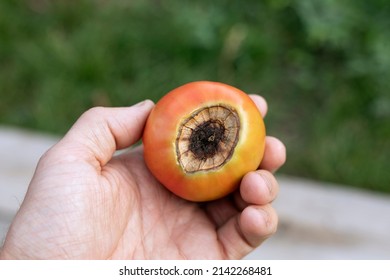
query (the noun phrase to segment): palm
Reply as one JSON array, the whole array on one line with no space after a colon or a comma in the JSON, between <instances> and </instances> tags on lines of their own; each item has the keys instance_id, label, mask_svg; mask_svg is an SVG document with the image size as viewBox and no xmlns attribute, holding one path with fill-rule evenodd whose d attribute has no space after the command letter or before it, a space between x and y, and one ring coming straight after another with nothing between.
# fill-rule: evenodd
<instances>
[{"instance_id":1,"label":"palm","mask_svg":"<svg viewBox=\"0 0 390 280\"><path fill-rule=\"evenodd\" d=\"M66 258L89 259L112 258L116 259L131 258L147 259L180 258L225 258L222 245L218 243L217 226L208 216L204 207L177 197L162 187L149 172L144 164L141 149L136 149L128 153L114 158L100 170L96 166L96 162L71 163L67 173L59 181L56 172L59 166L41 167L46 169L43 178L36 176L32 182L40 181L38 187L30 189L27 196L33 197L34 204L27 204L25 208L31 214L28 220L19 221L18 226L33 229L34 247L40 247L39 251L25 251L26 258ZM43 247L49 250L51 255L40 256ZM48 244L47 240L56 241ZM65 164L60 163L63 170ZM44 220L38 224L35 222ZM45 235L44 239L39 237Z\"/></svg>"},{"instance_id":2,"label":"palm","mask_svg":"<svg viewBox=\"0 0 390 280\"><path fill-rule=\"evenodd\" d=\"M140 150L128 155L120 157L110 163L106 168L113 171L111 180L106 181L111 187L117 190L112 198L113 202L122 201L122 206L110 205L114 217L120 217L121 226L117 228L119 240L111 255L104 257L121 258L140 258L144 259L179 258L224 258L217 236L217 226L207 215L203 207L198 204L185 201L169 192L157 182L144 165Z\"/></svg>"}]
</instances>

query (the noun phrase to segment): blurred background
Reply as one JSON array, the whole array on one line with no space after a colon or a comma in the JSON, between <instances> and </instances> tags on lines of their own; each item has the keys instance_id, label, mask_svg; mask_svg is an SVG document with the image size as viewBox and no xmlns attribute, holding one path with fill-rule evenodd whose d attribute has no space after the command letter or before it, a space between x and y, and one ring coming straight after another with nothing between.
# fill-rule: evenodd
<instances>
[{"instance_id":1,"label":"blurred background","mask_svg":"<svg viewBox=\"0 0 390 280\"><path fill-rule=\"evenodd\" d=\"M0 5L0 126L19 127L52 135L63 135L82 112L93 106L127 106L147 98L156 101L173 88L193 80L212 80L230 84L250 93L259 93L268 100L269 112L266 119L267 133L281 139L287 146L288 160L278 174L337 184L386 198L390 191L390 0L300 0L192 1L170 0L127 1L123 0L97 1L1 0Z\"/></svg>"}]
</instances>

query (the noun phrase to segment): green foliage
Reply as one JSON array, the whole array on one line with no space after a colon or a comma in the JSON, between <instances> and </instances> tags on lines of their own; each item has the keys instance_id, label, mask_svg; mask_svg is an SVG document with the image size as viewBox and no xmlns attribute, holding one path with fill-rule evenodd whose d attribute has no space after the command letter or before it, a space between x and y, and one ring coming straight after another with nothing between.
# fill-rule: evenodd
<instances>
[{"instance_id":1,"label":"green foliage","mask_svg":"<svg viewBox=\"0 0 390 280\"><path fill-rule=\"evenodd\" d=\"M390 2L386 0L314 0L182 1L178 0L154 1L96 1L2 0L0 6L0 122L63 134L84 110L92 106L126 106L147 98L156 101L170 89L192 80L215 80L231 84L249 92L260 93L266 97L270 108L266 121L268 133L279 137L287 144L288 160L282 171L286 173L369 188L375 190L390 192L390 52Z\"/></svg>"}]
</instances>

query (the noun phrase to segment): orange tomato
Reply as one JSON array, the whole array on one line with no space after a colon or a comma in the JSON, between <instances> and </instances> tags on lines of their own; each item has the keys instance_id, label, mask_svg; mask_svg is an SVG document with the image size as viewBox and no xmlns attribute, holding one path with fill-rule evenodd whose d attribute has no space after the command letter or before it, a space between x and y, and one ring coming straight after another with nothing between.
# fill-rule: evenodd
<instances>
[{"instance_id":1,"label":"orange tomato","mask_svg":"<svg viewBox=\"0 0 390 280\"><path fill-rule=\"evenodd\" d=\"M145 162L152 174L167 188L178 196L191 201L207 201L220 198L234 191L245 174L258 168L263 157L265 144L265 126L261 115L256 106L249 96L237 88L221 83L205 81L199 81L186 84L171 91L158 102L148 117L143 136Z\"/></svg>"}]
</instances>

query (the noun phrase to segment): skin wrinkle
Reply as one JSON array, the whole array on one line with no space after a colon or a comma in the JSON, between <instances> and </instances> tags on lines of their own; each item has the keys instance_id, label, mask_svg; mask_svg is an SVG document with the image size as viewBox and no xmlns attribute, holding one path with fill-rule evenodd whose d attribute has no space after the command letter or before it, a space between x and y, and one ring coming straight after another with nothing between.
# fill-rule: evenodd
<instances>
[{"instance_id":1,"label":"skin wrinkle","mask_svg":"<svg viewBox=\"0 0 390 280\"><path fill-rule=\"evenodd\" d=\"M113 200L117 199L117 195L107 195L106 192L113 194L114 190L113 188L105 188L106 182L107 181L103 181L102 183L98 185L95 192L94 191L96 204L98 207L99 211L91 211L91 215L93 220L98 220L99 216L104 217L108 217L106 209L108 210L110 204L115 205L114 201L109 200L110 196ZM99 231L93 231L93 238L99 243L107 236L109 241L108 244L112 243L113 234L111 230L111 227L109 223L116 223L115 217L111 217L108 219L106 218L101 220L98 224ZM103 241L104 247L99 249L100 254L102 250L106 251L106 243ZM111 176L114 177L116 176Z\"/></svg>"},{"instance_id":2,"label":"skin wrinkle","mask_svg":"<svg viewBox=\"0 0 390 280\"><path fill-rule=\"evenodd\" d=\"M133 115L132 118L131 122L136 123L136 127L138 127L140 128L138 132L137 130L136 133L129 131L128 128L124 128L125 131L127 131L128 137L128 139L137 138L139 138L138 134L139 135L141 135L144 129L145 125L146 124L140 125L144 122L143 121L140 116L136 115ZM134 134L138 135L136 136L138 137L134 137ZM121 147L119 148L123 148L125 147Z\"/></svg>"},{"instance_id":3,"label":"skin wrinkle","mask_svg":"<svg viewBox=\"0 0 390 280\"><path fill-rule=\"evenodd\" d=\"M168 220L164 218L167 216L164 210L159 212L161 213L157 218L157 220L151 228L151 232L152 231L154 235L159 234L159 231L157 231L154 229L158 226L157 225L161 226L166 229L167 235L163 238L167 240L166 244L173 243L177 249L177 252L180 252L179 248L181 247L179 246L178 246L175 240L175 238L172 238L172 226L170 225L171 221L166 221ZM156 247L158 248L157 244L153 244L154 246L153 245L154 249ZM160 256L164 256L163 252L162 251ZM179 227L180 227L180 225L176 226ZM153 248L150 249L153 250Z\"/></svg>"},{"instance_id":4,"label":"skin wrinkle","mask_svg":"<svg viewBox=\"0 0 390 280\"><path fill-rule=\"evenodd\" d=\"M208 215L215 225L216 229L226 223L226 220L228 220L232 217L238 213L237 209L233 204L232 202L228 203L228 205L222 206L220 205L228 201L227 197L222 199L215 202L206 206L206 214ZM224 218L222 217L228 217L228 219Z\"/></svg>"},{"instance_id":5,"label":"skin wrinkle","mask_svg":"<svg viewBox=\"0 0 390 280\"><path fill-rule=\"evenodd\" d=\"M138 245L131 251L125 251L123 248L120 253L112 254L110 254L111 257L115 259L120 259L118 258L127 259L134 259L136 258L139 246L138 246L141 241L142 244L142 240L139 241L132 238L135 236L141 236L142 238L142 223L139 221L139 216L136 216L131 219L128 219L128 220L120 234L122 234L122 237L118 239L117 246L120 246L126 244L130 242L133 242ZM135 219L137 219L136 224L140 226L135 227L131 226L131 222ZM134 208L136 209L140 209L139 205L138 204L136 200L134 203ZM144 250L142 246L141 247L141 251ZM115 248L114 249L116 252ZM145 256L145 251L144 254Z\"/></svg>"},{"instance_id":6,"label":"skin wrinkle","mask_svg":"<svg viewBox=\"0 0 390 280\"><path fill-rule=\"evenodd\" d=\"M140 197L140 192L135 192L131 194L136 197L132 201L133 209L137 209L140 215L134 216L128 220L122 231L124 233L122 237L118 242L118 244L125 244L129 242L127 239L129 239L137 245L132 251L128 252L129 254L131 252L130 259L137 259L141 251L141 255L146 256L145 248L145 236L143 233L145 232L144 227L144 223L142 219L143 215L143 208L139 205ZM140 236L139 240L134 240L132 236ZM125 257L127 252L124 252ZM145 257L140 258L145 260ZM137 225L135 227L132 223Z\"/></svg>"},{"instance_id":7,"label":"skin wrinkle","mask_svg":"<svg viewBox=\"0 0 390 280\"><path fill-rule=\"evenodd\" d=\"M267 176L264 172L260 172L257 174L261 174L260 175L265 182L266 185L269 193L270 195L271 197L273 193L272 182L270 182L270 179L268 175Z\"/></svg>"},{"instance_id":8,"label":"skin wrinkle","mask_svg":"<svg viewBox=\"0 0 390 280\"><path fill-rule=\"evenodd\" d=\"M240 212L246 208L249 204L243 199L241 195L240 190L234 192L233 197L234 204L238 212Z\"/></svg>"},{"instance_id":9,"label":"skin wrinkle","mask_svg":"<svg viewBox=\"0 0 390 280\"><path fill-rule=\"evenodd\" d=\"M244 233L242 229L241 220L242 212L240 215L236 217L235 222L235 228L238 233L243 241L244 241L246 245L253 249L254 246L253 246Z\"/></svg>"},{"instance_id":10,"label":"skin wrinkle","mask_svg":"<svg viewBox=\"0 0 390 280\"><path fill-rule=\"evenodd\" d=\"M274 198L277 196L275 194L276 190L273 186L274 186L278 184L276 181L277 180L272 180L272 175L266 171L262 170L264 171L261 171L257 172L265 183L265 184L267 187L269 193L269 197ZM269 202L271 202L275 199L273 199Z\"/></svg>"},{"instance_id":11,"label":"skin wrinkle","mask_svg":"<svg viewBox=\"0 0 390 280\"><path fill-rule=\"evenodd\" d=\"M179 242L177 241L181 238L177 238L177 236L173 236L173 232L172 231L168 231L170 232L169 236L169 240L174 244L177 249L177 251L179 255L183 259L187 260L188 258L185 253L181 250L180 251L180 247L181 247ZM182 235L185 233L180 234Z\"/></svg>"},{"instance_id":12,"label":"skin wrinkle","mask_svg":"<svg viewBox=\"0 0 390 280\"><path fill-rule=\"evenodd\" d=\"M119 234L120 237L121 235L123 236L117 240L115 247L114 245L113 251L115 251L121 243L125 242L124 239L124 232L129 228L129 224L131 221L132 220L126 218L131 214L130 213L129 211L128 215L125 215L127 222L124 223L123 227L118 234ZM131 193L130 198L132 197L135 198L131 200L131 204L134 205L136 205L138 200L139 202L140 200L140 198L136 199L135 196L139 196L139 193L137 192L132 192L132 195ZM120 157L116 157L115 160L123 161L126 162L126 158L122 157L124 156L118 156ZM133 184L132 181L130 181L126 183L126 185L130 185ZM136 208L141 210L139 211L141 212L142 211L142 207L139 207L137 204ZM132 176L131 180L132 179L136 181L137 181L136 176ZM143 227L143 223L139 221L140 227ZM135 252L134 250L132 257L134 257ZM125 255L127 256L127 252ZM130 231L133 232L133 230Z\"/></svg>"},{"instance_id":13,"label":"skin wrinkle","mask_svg":"<svg viewBox=\"0 0 390 280\"><path fill-rule=\"evenodd\" d=\"M260 209L262 213L263 218L265 222L266 228L269 229L271 228L271 222L270 215L267 210L266 212L264 209L260 208Z\"/></svg>"},{"instance_id":14,"label":"skin wrinkle","mask_svg":"<svg viewBox=\"0 0 390 280\"><path fill-rule=\"evenodd\" d=\"M167 222L169 221L165 220L164 225L164 226L169 233L168 237L169 243L172 243L177 249L177 253L184 259L188 259L186 255L180 249L180 244L178 244L178 242L179 238L175 238L178 236L173 236L173 231L171 230L171 226L168 226ZM176 213L175 218L173 224L177 224L177 221L178 223L180 217L179 216L180 214L176 211L172 211L170 212L174 212L175 215ZM173 216L169 213L164 213L169 217ZM186 234L182 232L180 235Z\"/></svg>"},{"instance_id":15,"label":"skin wrinkle","mask_svg":"<svg viewBox=\"0 0 390 280\"><path fill-rule=\"evenodd\" d=\"M159 208L161 214L159 217L158 221L163 225L166 230L168 234L166 237L168 243L172 243L175 247L178 254L187 260L187 258L184 253L180 250L181 246L177 241L181 238L178 237L182 236L187 237L186 231L187 227L188 221L187 219L183 220L180 213L176 207L171 209L163 206L165 205L169 205L168 201L165 202L162 202ZM171 235L173 234L172 225L176 225L176 229L183 227L183 229L180 233L175 236ZM170 200L174 199L173 194L169 194L165 200ZM165 219L166 217L170 217L170 219ZM195 209L192 210L195 211ZM174 217L174 219L171 218Z\"/></svg>"},{"instance_id":16,"label":"skin wrinkle","mask_svg":"<svg viewBox=\"0 0 390 280\"><path fill-rule=\"evenodd\" d=\"M48 224L46 222L47 219L52 219L51 216L55 218L57 214L55 213L51 213L48 211L43 211L48 209L53 210L49 202L49 207L41 203L41 213L36 213L40 215L34 217L30 217L30 225L29 229L34 231L25 233L26 238L22 239L27 246L31 246L34 248L35 244L31 242L33 236L34 237L40 239L46 239L47 241L45 245L46 249L52 250L53 245L57 247L55 244L59 244L59 241L63 239L64 232L69 232L69 229L65 230L59 235L56 231L52 231L53 227L48 227ZM68 226L65 222L64 226L67 228ZM48 235L53 237L47 238L46 236ZM54 245L51 240L56 241ZM43 216L43 219L38 216ZM22 246L24 244L19 244ZM40 248L35 248L38 250Z\"/></svg>"},{"instance_id":17,"label":"skin wrinkle","mask_svg":"<svg viewBox=\"0 0 390 280\"><path fill-rule=\"evenodd\" d=\"M95 127L88 127L88 131L83 131L77 130L72 136L77 139L80 139L81 145L85 147L82 151L88 151L94 157L87 157L90 158L95 158L99 164L101 169L105 164L104 159L104 154L106 151L107 146L99 147L101 142L100 135L104 135L104 128L102 128L103 124L99 122L94 124Z\"/></svg>"},{"instance_id":18,"label":"skin wrinkle","mask_svg":"<svg viewBox=\"0 0 390 280\"><path fill-rule=\"evenodd\" d=\"M117 131L126 131L127 136L126 139L132 139L131 134L125 126L119 122L117 118L113 117L109 117L105 121L103 117L101 121L95 122L96 128L90 129L88 135L89 142L84 143L87 149L91 151L91 152L99 163L101 168L107 163L104 154L113 154L117 150L123 147L123 143L119 143L115 137ZM93 114L97 112L100 117L106 115L104 108L97 107L89 110L85 113L88 117ZM133 121L138 126L141 121L139 116L133 116ZM101 143L110 143L106 146L101 148ZM100 137L105 137L105 140L101 140ZM136 134L140 133L137 130ZM108 152L102 152L104 151L110 151ZM101 153L98 151L102 151Z\"/></svg>"},{"instance_id":19,"label":"skin wrinkle","mask_svg":"<svg viewBox=\"0 0 390 280\"><path fill-rule=\"evenodd\" d=\"M180 234L176 234L174 238L172 239L172 243L174 244L179 255L184 259L189 259L189 258L181 248L183 247L181 243L179 243L179 240L185 240L185 241L189 239L192 240L191 236L189 235L187 231L192 227L192 221L188 221L187 218L183 224L182 220L179 224L180 229L181 228ZM178 219L176 220L180 220L180 214L177 214ZM195 208L191 210L194 211L198 211ZM170 236L172 236L172 229L171 232ZM172 225L170 228L173 229ZM172 223L175 224L177 223Z\"/></svg>"},{"instance_id":20,"label":"skin wrinkle","mask_svg":"<svg viewBox=\"0 0 390 280\"><path fill-rule=\"evenodd\" d=\"M217 242L219 245L219 249L221 253L224 258L224 259L228 259L229 258L229 254L228 254L226 246L224 244L223 240L221 240L219 235L217 233Z\"/></svg>"},{"instance_id":21,"label":"skin wrinkle","mask_svg":"<svg viewBox=\"0 0 390 280\"><path fill-rule=\"evenodd\" d=\"M85 240L90 240L87 242L92 242L95 232L82 226L86 223L82 223L79 219L80 213L86 213L86 210L91 209L87 205L80 209L80 203L76 200L70 199L71 203L75 205L73 212L62 213L63 214L67 217L63 219L65 229L59 233L63 238L56 238L59 240L66 239L67 235L73 237L67 241L59 243L54 248L75 248L77 252L78 250L80 255L83 254L82 248L85 244ZM88 214L83 218L88 219L91 217L91 213L89 210ZM69 250L63 252L67 253L66 254L66 258L69 259ZM56 213L55 212L54 219L57 215L61 216L61 213ZM51 238L55 241L55 237ZM80 230L85 229L82 231Z\"/></svg>"},{"instance_id":22,"label":"skin wrinkle","mask_svg":"<svg viewBox=\"0 0 390 280\"><path fill-rule=\"evenodd\" d=\"M110 119L105 122L106 128L107 130L108 128L109 133L105 133L111 135L110 140L105 142L110 142L110 144L111 144L109 148L110 150L110 154L112 154L117 150L120 145L119 146L118 141L115 136L114 138L115 133L115 129L113 129L112 119Z\"/></svg>"},{"instance_id":23,"label":"skin wrinkle","mask_svg":"<svg viewBox=\"0 0 390 280\"><path fill-rule=\"evenodd\" d=\"M147 241L146 241L149 234L149 230L147 230L145 226L147 222L143 221L142 217L149 216L149 214L146 207L145 208L140 206L141 205L137 205L137 209L138 208L140 213L139 218L140 218L138 222L140 226L141 238L140 243L142 244L143 258L148 254L147 249L148 251ZM140 185L144 184L144 181L137 171L136 169L133 173L133 178L136 184ZM138 190L140 191L133 193L138 197L137 201L143 201L144 196L143 193L143 189ZM139 151L137 149L136 157L140 157ZM136 256L136 249L135 249L134 252ZM131 163L127 163L128 166ZM148 197L145 198L148 199ZM147 203L144 204L147 205Z\"/></svg>"},{"instance_id":24,"label":"skin wrinkle","mask_svg":"<svg viewBox=\"0 0 390 280\"><path fill-rule=\"evenodd\" d=\"M120 245L124 243L124 238L125 238L123 234L125 230L124 230L119 233L123 235L122 236L118 238L118 239L113 245L111 250L108 254L108 257L105 259L116 259L118 254L118 253L115 253L120 250L122 251L119 254L120 255L125 255L123 251L124 250L121 250ZM126 224L125 228L127 228L128 224Z\"/></svg>"},{"instance_id":25,"label":"skin wrinkle","mask_svg":"<svg viewBox=\"0 0 390 280\"><path fill-rule=\"evenodd\" d=\"M113 158L109 163L102 168L101 176L104 180L99 186L95 193L99 195L100 198L97 198L96 201L101 201L104 203L107 199L103 197L111 197L117 201L111 201L111 205L115 207L121 207L120 198L121 200L120 189L111 187L107 188L105 186L113 185L114 186L120 186L121 179L118 177L117 172L112 172L116 170L111 170L112 162L117 160L117 158ZM120 232L115 235L110 231L111 225L106 223L105 225L100 225L107 230L112 233L108 235L113 238L112 242L115 244L112 248L116 248L120 241ZM119 217L111 217L105 220L112 222L117 220ZM110 192L110 195L106 196L106 192ZM110 253L111 256L114 250L112 249ZM104 216L106 211L103 211L102 215ZM126 224L125 224L122 230L122 234ZM115 224L122 224L120 221ZM106 207L102 207L103 209ZM100 238L96 238L97 240ZM104 204L105 205L108 203Z\"/></svg>"},{"instance_id":26,"label":"skin wrinkle","mask_svg":"<svg viewBox=\"0 0 390 280\"><path fill-rule=\"evenodd\" d=\"M127 140L132 138L132 134L128 129L128 128L123 125L117 118L113 117L114 118L110 118L107 122L107 125L111 135L115 135L115 132L118 131L126 131L126 136L122 138ZM115 137L113 137L113 141L115 145L113 152L114 152L117 150L124 148L125 143L121 143L118 141L120 140ZM137 123L137 125L140 121L139 118L135 117L134 119Z\"/></svg>"},{"instance_id":27,"label":"skin wrinkle","mask_svg":"<svg viewBox=\"0 0 390 280\"><path fill-rule=\"evenodd\" d=\"M172 230L171 223L175 225L175 222L170 220L170 224L169 225L166 219L163 218L167 216L172 217L171 213L169 212L178 213L176 209L170 209L170 210L164 207L164 205L170 204L167 200L166 202L162 201L156 208L161 209L157 212L161 213L157 218L157 222L154 222L152 226L149 230L145 230L144 223L142 223L143 233L144 231L145 236L149 236L150 234L155 233L155 232L154 228L162 225L166 228L169 234L170 235L166 236L167 240L171 240L174 245L177 249L177 253L181 256L187 259L189 258L185 255L185 253L180 250L181 246L178 242L177 244L178 236L173 237L171 234L172 234ZM177 199L176 198L173 194L169 194L167 198L165 198L169 200L173 199ZM179 221L180 220L180 216L179 214L174 216L176 217L175 221ZM184 226L181 221L180 223L176 225L176 229L181 226L180 225ZM148 246L144 243L145 248L147 251ZM197 209L193 209L194 212ZM185 232L181 233L185 235ZM182 203L186 204L184 201ZM153 247L149 249L152 250ZM167 190L163 190L164 192Z\"/></svg>"},{"instance_id":28,"label":"skin wrinkle","mask_svg":"<svg viewBox=\"0 0 390 280\"><path fill-rule=\"evenodd\" d=\"M277 230L278 223L278 219L277 216L273 218L270 216L274 216L277 214L272 214L272 215L270 214L275 212L274 211L272 207L271 207L270 204L262 206L258 206L259 210L260 209L265 213L265 217L263 216L265 221L266 227L268 231L268 234L264 236L264 238L268 238L268 237L273 235ZM266 208L267 210L264 209Z\"/></svg>"},{"instance_id":29,"label":"skin wrinkle","mask_svg":"<svg viewBox=\"0 0 390 280\"><path fill-rule=\"evenodd\" d=\"M238 233L241 238L245 241L244 237L242 234L241 230L237 229L239 228L239 219L241 214L236 214L239 212L236 212L236 213L218 226L217 234L217 238L220 248L220 250L225 257L227 259L232 258L230 259L235 259L235 257L229 252L228 247L233 247L231 248L235 247L230 245L232 244L226 244L226 242L232 243L231 242L231 240L221 239L221 231L225 225L232 221L230 220L234 218L234 228ZM231 200L232 202L228 205L234 205L233 200Z\"/></svg>"},{"instance_id":30,"label":"skin wrinkle","mask_svg":"<svg viewBox=\"0 0 390 280\"><path fill-rule=\"evenodd\" d=\"M240 222L241 214L238 214L240 215L234 217L234 228L236 232L237 232L241 239L248 248L249 246L249 249L253 249L253 247L247 239L245 235L242 231L242 228ZM235 255L241 255L241 254L236 248L234 256L232 256L232 252L229 252L227 249L226 251L229 257L230 258L235 259L238 257ZM234 246L231 246L229 247L234 248ZM229 242L231 242L230 239Z\"/></svg>"}]
</instances>

